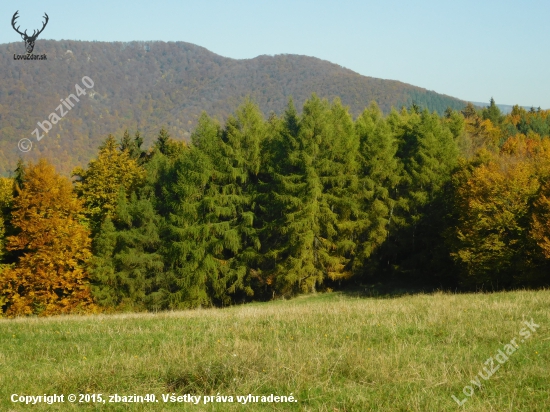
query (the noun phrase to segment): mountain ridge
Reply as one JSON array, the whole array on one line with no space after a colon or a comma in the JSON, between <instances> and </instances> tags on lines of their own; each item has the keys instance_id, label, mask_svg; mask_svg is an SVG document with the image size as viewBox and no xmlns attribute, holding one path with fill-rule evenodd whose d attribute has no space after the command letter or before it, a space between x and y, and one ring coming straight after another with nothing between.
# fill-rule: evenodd
<instances>
[{"instance_id":1,"label":"mountain ridge","mask_svg":"<svg viewBox=\"0 0 550 412\"><path fill-rule=\"evenodd\" d=\"M299 111L304 101L314 93L330 100L339 97L355 117L374 100L384 112L414 103L440 113L448 106L459 110L467 102L398 81L368 77L336 64L315 57L289 54L256 56L250 59L235 59L221 56L200 46L184 42L104 42L37 40L34 53L46 53L47 61L14 61L12 55L24 53L23 42L1 44L0 52L0 174L7 174L13 170L19 156L26 160L35 160L42 156L52 159L60 172L68 175L75 166L84 166L95 154L99 145L109 133L120 135L126 128L132 132L139 128L148 146L163 125L175 139L188 139L202 110L223 123L247 95L256 101L265 115L282 113L291 95ZM53 112L61 100L72 94L85 75L94 80L93 90L81 99L39 143L32 135L33 130ZM29 138L33 144L31 152L23 153L16 146L22 138Z\"/></svg>"}]
</instances>

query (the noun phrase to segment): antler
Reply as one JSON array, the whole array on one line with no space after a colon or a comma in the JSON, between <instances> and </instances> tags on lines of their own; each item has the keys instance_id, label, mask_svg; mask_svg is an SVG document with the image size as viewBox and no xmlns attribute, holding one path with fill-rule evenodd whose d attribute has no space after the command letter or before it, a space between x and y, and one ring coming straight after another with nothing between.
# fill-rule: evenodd
<instances>
[{"instance_id":1,"label":"antler","mask_svg":"<svg viewBox=\"0 0 550 412\"><path fill-rule=\"evenodd\" d=\"M13 16L12 19L12 26L16 32L22 36L25 36L26 38L26 31L23 33L18 30L19 29L19 25L16 29L16 26L15 28L16 20L19 16L18 15L18 11L16 11Z\"/></svg>"},{"instance_id":2,"label":"antler","mask_svg":"<svg viewBox=\"0 0 550 412\"><path fill-rule=\"evenodd\" d=\"M49 20L47 13L45 13L45 16L43 16L45 19L45 23L44 21L43 26L35 35L36 30L33 31L33 35L29 37L33 38L31 39L36 39L41 32L43 31L47 24Z\"/></svg>"}]
</instances>

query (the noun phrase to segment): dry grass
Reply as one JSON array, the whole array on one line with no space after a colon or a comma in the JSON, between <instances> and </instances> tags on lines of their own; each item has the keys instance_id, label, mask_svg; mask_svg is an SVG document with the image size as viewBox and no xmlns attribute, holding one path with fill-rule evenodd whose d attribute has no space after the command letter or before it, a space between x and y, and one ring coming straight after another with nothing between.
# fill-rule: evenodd
<instances>
[{"instance_id":1,"label":"dry grass","mask_svg":"<svg viewBox=\"0 0 550 412\"><path fill-rule=\"evenodd\" d=\"M461 408L470 411L550 411L549 370L550 291L452 295L448 294L417 295L388 299L357 298L335 293L302 297L298 299L220 309L152 314L126 314L103 316L0 320L0 410L69 410L78 409L159 411L169 409L200 411L261 411L266 410L343 411L454 411L459 408L451 395L463 400L462 388L484 367L484 362L513 338L519 336L523 320L533 319L540 327L480 389ZM9 401L12 393L31 395L94 393L128 395L154 393L160 402L140 404L64 404L26 406ZM235 402L192 405L183 403L163 403L161 394L234 395ZM236 403L236 395L295 395L297 403L262 403L243 405Z\"/></svg>"}]
</instances>

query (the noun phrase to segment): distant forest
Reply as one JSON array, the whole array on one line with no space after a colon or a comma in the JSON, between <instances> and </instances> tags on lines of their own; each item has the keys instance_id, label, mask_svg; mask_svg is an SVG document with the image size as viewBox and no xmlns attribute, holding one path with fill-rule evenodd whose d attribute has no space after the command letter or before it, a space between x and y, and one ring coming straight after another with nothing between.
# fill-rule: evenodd
<instances>
[{"instance_id":1,"label":"distant forest","mask_svg":"<svg viewBox=\"0 0 550 412\"><path fill-rule=\"evenodd\" d=\"M516 108L504 116L494 102L480 111L470 104L458 111L449 108L441 115L415 104L385 114L374 102L355 118L338 98L330 102L313 94L298 110L291 99L281 115L263 113L255 102L247 99L222 123L203 112L187 143L171 137L169 130L162 128L148 151L136 129L105 138L88 164L73 171L73 182L56 171L50 160L18 163L11 178L0 178L0 315L7 316L175 309L226 305L347 287L362 291L376 284L404 283L457 290L487 290L549 286L550 276L550 111Z\"/></svg>"},{"instance_id":2,"label":"distant forest","mask_svg":"<svg viewBox=\"0 0 550 412\"><path fill-rule=\"evenodd\" d=\"M73 168L87 164L104 137L110 133L121 135L126 129L140 131L146 147L150 147L159 129L164 126L174 139L188 141L203 110L223 124L247 95L254 100L267 117L272 111L279 116L284 112L289 95L293 97L299 111L312 92L330 101L338 96L355 117L374 100L386 115L393 108L409 107L412 103L442 115L447 106L459 111L466 103L457 99L396 81L366 77L326 61L311 57L294 55L261 56L247 60L236 60L217 55L201 47L186 43L143 42L115 43L37 40L36 50L49 56L45 61L14 61L11 55L22 53L22 42L0 45L0 175L7 176L15 167L18 158L35 161L42 156L50 159L60 173L69 176ZM70 93L75 93L75 85L85 76L91 77L95 85L39 143L32 134L38 123L44 121ZM33 141L33 149L26 154L18 150L18 143L23 137Z\"/></svg>"}]
</instances>

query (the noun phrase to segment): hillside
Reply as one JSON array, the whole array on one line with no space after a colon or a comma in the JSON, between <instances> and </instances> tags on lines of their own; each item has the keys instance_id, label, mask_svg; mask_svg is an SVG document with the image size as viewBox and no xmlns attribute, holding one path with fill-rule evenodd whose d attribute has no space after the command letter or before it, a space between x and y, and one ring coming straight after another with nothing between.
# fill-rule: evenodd
<instances>
[{"instance_id":1,"label":"hillside","mask_svg":"<svg viewBox=\"0 0 550 412\"><path fill-rule=\"evenodd\" d=\"M409 106L412 102L441 112L448 106L458 109L463 107L463 101L396 81L365 77L335 64L312 57L293 55L261 56L252 59L238 60L222 57L196 45L183 42L148 42L114 43L38 40L34 53L47 53L46 61L15 61L12 56L22 52L22 42L0 45L0 174L5 175L14 169L19 156L31 161L43 156L52 160L60 172L68 175L75 166L86 164L95 153L98 146L108 133L121 134L124 129L140 129L148 146L161 126L166 126L173 138L184 139L189 136L200 113L204 110L222 121L235 109L245 96L249 95L257 102L264 113L281 113L291 95L299 108L312 93L332 99L338 95L355 116L374 99L386 113L393 107ZM84 88L81 79L85 76L92 78L94 86L52 129L39 143L32 134L37 125L55 111L60 101L75 92L75 83ZM27 153L22 153L16 145L21 138L30 138L34 147Z\"/></svg>"}]
</instances>

